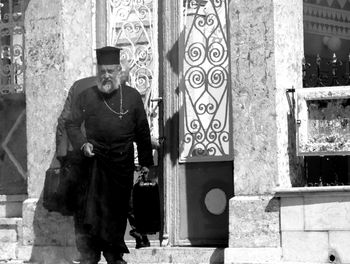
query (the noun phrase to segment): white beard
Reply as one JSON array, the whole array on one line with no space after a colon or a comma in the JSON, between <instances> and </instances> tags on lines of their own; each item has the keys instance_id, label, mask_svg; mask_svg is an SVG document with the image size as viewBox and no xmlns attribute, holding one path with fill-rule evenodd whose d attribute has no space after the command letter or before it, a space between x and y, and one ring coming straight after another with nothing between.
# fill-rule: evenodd
<instances>
[{"instance_id":1,"label":"white beard","mask_svg":"<svg viewBox=\"0 0 350 264\"><path fill-rule=\"evenodd\" d=\"M109 81L107 82L101 87L102 89L105 93L109 93L113 91L114 89L113 90L113 86L112 82Z\"/></svg>"},{"instance_id":2,"label":"white beard","mask_svg":"<svg viewBox=\"0 0 350 264\"><path fill-rule=\"evenodd\" d=\"M118 85L113 83L112 81L107 81L107 82L103 84L99 82L98 85L97 84L99 90L103 93L109 94L115 90L117 89Z\"/></svg>"}]
</instances>

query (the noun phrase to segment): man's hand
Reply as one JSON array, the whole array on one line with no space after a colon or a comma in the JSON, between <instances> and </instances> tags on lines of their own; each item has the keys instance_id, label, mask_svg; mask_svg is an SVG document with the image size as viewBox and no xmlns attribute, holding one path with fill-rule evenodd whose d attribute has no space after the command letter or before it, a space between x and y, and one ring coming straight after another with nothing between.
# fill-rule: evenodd
<instances>
[{"instance_id":1,"label":"man's hand","mask_svg":"<svg viewBox=\"0 0 350 264\"><path fill-rule=\"evenodd\" d=\"M82 150L85 156L88 157L92 157L96 154L93 153L93 145L90 143L88 142L84 144L82 148Z\"/></svg>"},{"instance_id":2,"label":"man's hand","mask_svg":"<svg viewBox=\"0 0 350 264\"><path fill-rule=\"evenodd\" d=\"M142 168L141 166L140 172L144 181L150 181L149 176L149 168L144 166Z\"/></svg>"},{"instance_id":3,"label":"man's hand","mask_svg":"<svg viewBox=\"0 0 350 264\"><path fill-rule=\"evenodd\" d=\"M158 139L153 136L151 136L151 141L152 149L158 149L160 146L159 139Z\"/></svg>"}]
</instances>

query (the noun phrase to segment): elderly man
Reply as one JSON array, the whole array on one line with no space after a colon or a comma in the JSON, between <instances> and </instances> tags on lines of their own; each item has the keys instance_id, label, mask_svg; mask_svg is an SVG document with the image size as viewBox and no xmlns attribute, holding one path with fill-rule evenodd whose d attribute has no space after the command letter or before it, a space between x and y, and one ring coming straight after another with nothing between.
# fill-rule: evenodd
<instances>
[{"instance_id":1,"label":"elderly man","mask_svg":"<svg viewBox=\"0 0 350 264\"><path fill-rule=\"evenodd\" d=\"M139 163L143 172L147 173L153 164L151 140L149 127L141 96L136 89L121 84L122 67L120 65L120 49L113 47L106 47L96 50L97 60L97 84L81 93L69 116L66 121L67 134L75 150L80 151L84 156L82 164L86 180L77 191L82 195L79 199L77 212L74 217L75 223L77 248L81 254L81 264L97 264L102 251L108 264L124 264L123 254L129 252L124 240L124 235L126 228L129 198L133 183L134 163L134 152L133 141L137 144ZM86 136L81 132L81 124L84 124Z\"/></svg>"}]
</instances>

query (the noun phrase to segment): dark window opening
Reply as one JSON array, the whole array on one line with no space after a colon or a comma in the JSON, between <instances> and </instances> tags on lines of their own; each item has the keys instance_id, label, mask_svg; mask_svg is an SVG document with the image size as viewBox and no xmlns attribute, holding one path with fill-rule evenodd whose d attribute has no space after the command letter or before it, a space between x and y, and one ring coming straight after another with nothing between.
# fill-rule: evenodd
<instances>
[{"instance_id":1,"label":"dark window opening","mask_svg":"<svg viewBox=\"0 0 350 264\"><path fill-rule=\"evenodd\" d=\"M326 186L349 185L349 158L346 156L326 156L322 157L316 156L309 156L305 158L305 170L307 181L308 186Z\"/></svg>"},{"instance_id":2,"label":"dark window opening","mask_svg":"<svg viewBox=\"0 0 350 264\"><path fill-rule=\"evenodd\" d=\"M303 88L315 87L344 86L350 85L350 34L350 3L347 1L333 1L303 0L304 30L304 49L305 57L303 63ZM350 184L349 180L350 170L349 168L350 160L349 156L338 156L331 152L329 156L304 156L305 174L308 186L328 186L345 185ZM320 131L315 131L316 134L329 140L336 125L339 127L337 133L341 138L343 133L350 134L343 129L344 122L347 122L350 116L345 115L340 118L332 118L316 116L308 121L317 123L317 129L326 129L323 124L329 122L331 132L324 131L323 135ZM331 107L321 105L330 103L329 102L317 102L318 109L325 108L329 109ZM349 99L343 99L344 109L349 105ZM339 114L339 110L342 106L340 104L338 110L334 110ZM345 134L342 140L347 140ZM341 113L345 114L345 110Z\"/></svg>"}]
</instances>

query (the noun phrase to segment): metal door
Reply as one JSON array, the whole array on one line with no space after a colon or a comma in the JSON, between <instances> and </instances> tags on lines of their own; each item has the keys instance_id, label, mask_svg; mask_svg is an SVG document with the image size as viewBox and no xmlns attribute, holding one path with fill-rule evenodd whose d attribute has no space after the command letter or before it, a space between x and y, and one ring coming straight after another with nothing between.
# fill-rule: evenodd
<instances>
[{"instance_id":1,"label":"metal door","mask_svg":"<svg viewBox=\"0 0 350 264\"><path fill-rule=\"evenodd\" d=\"M232 130L230 71L227 21L228 1L222 0L182 0L181 29L181 37L179 43L179 66L180 70L179 79L179 166L178 173L179 195L179 210L177 239L179 244L199 245L203 246L216 245L226 245L228 241L228 203L233 194L233 166L232 159L233 155Z\"/></svg>"}]
</instances>

